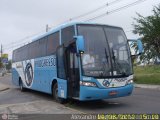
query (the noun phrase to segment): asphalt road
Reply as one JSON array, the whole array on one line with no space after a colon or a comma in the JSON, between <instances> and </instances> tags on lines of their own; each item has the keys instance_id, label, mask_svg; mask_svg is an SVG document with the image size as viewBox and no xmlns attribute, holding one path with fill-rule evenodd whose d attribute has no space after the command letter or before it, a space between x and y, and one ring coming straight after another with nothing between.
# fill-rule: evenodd
<instances>
[{"instance_id":1,"label":"asphalt road","mask_svg":"<svg viewBox=\"0 0 160 120\"><path fill-rule=\"evenodd\" d=\"M104 114L113 113L135 113L139 114L142 113L146 113L150 114L160 113L160 91L158 90L145 89L139 88L135 88L133 93L131 96L127 97L112 99L95 101L81 102L75 100L64 105L79 110L85 113L92 113L90 114L99 113L106 113ZM0 83L6 84L10 86L11 88L8 90L1 92L0 93L0 105L5 104L12 104L21 103L39 100L52 100L52 98L50 95L34 91L30 90L28 90L25 92L20 92L19 88L14 87L11 82L11 76L0 77Z\"/></svg>"}]
</instances>

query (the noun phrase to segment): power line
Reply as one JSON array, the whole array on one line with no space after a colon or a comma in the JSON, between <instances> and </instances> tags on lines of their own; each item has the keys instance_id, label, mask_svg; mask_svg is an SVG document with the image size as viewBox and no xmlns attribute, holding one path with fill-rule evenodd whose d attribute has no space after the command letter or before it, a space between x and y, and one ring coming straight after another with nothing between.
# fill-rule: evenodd
<instances>
[{"instance_id":1,"label":"power line","mask_svg":"<svg viewBox=\"0 0 160 120\"><path fill-rule=\"evenodd\" d=\"M75 17L71 18L70 19L63 22L64 23L77 19L81 18L88 15L93 13L99 10L112 5L122 1L124 0L115 0L109 3L107 3L97 8L85 13ZM4 49L6 49L10 47L11 45L13 48L13 44L18 44L16 43L24 41L30 38L35 36L36 35L40 34L40 33L43 31L39 32L35 34L31 35L17 41L13 42L10 44L4 45L8 47L4 47ZM51 26L52 28L56 26Z\"/></svg>"},{"instance_id":2,"label":"power line","mask_svg":"<svg viewBox=\"0 0 160 120\"><path fill-rule=\"evenodd\" d=\"M108 13L108 11L95 17L89 19L84 21L85 22L89 22L89 21L97 19L105 16L113 13L118 12L123 9L125 9L131 7L147 0L138 0L136 1L131 3L124 6L118 8L110 11Z\"/></svg>"},{"instance_id":3,"label":"power line","mask_svg":"<svg viewBox=\"0 0 160 120\"><path fill-rule=\"evenodd\" d=\"M84 21L85 22L86 22L97 19L101 17L103 17L110 14L117 12L121 11L120 10L128 8L138 4L147 0L138 0L134 2L118 8L110 11L108 13L108 11L95 17L89 19ZM71 18L70 21L76 19L78 19L93 13L105 7L116 3L121 1L123 0L115 0L112 2L108 3L93 10L78 16ZM8 46L3 48L6 49L10 48L9 45L12 45L12 48L16 48L14 47L19 46L19 44L17 45L13 45L16 44L20 41L24 41L32 37L34 37L34 36L39 34L43 32L42 31L35 34L30 35L32 36L28 36L24 38L14 42L15 43L8 44L4 46ZM24 44L26 43L21 43Z\"/></svg>"},{"instance_id":4,"label":"power line","mask_svg":"<svg viewBox=\"0 0 160 120\"><path fill-rule=\"evenodd\" d=\"M43 32L45 32L43 31L45 30L41 31L37 33L31 35L18 40L9 44L3 45L6 47L2 47L5 49L15 46L16 43L17 45L20 41L20 43L24 41L29 42L25 40L31 39L31 38L36 36L37 35L38 35ZM24 43L23 42L23 44L24 44Z\"/></svg>"},{"instance_id":5,"label":"power line","mask_svg":"<svg viewBox=\"0 0 160 120\"><path fill-rule=\"evenodd\" d=\"M112 5L121 1L124 1L122 0L115 0L109 3L107 3L103 5L88 12L82 14L78 16L76 16L72 18L71 18L65 22L67 22L70 21L81 18L88 15L93 13L104 8Z\"/></svg>"},{"instance_id":6,"label":"power line","mask_svg":"<svg viewBox=\"0 0 160 120\"><path fill-rule=\"evenodd\" d=\"M77 16L71 18L67 20L62 22L63 23L57 24L59 25L72 21L86 16L100 10L104 8L112 5L121 1L124 1L122 0L115 0L113 1L108 3L107 1L107 3L92 10ZM52 28L56 26L51 26Z\"/></svg>"},{"instance_id":7,"label":"power line","mask_svg":"<svg viewBox=\"0 0 160 120\"><path fill-rule=\"evenodd\" d=\"M125 31L125 33L129 32L133 32L133 30L129 30Z\"/></svg>"}]
</instances>

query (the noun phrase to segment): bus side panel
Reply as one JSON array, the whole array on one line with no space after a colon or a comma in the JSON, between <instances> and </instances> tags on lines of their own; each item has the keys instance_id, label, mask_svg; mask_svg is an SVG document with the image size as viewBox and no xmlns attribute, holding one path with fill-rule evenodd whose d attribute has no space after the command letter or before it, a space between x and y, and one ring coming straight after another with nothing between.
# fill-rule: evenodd
<instances>
[{"instance_id":1,"label":"bus side panel","mask_svg":"<svg viewBox=\"0 0 160 120\"><path fill-rule=\"evenodd\" d=\"M52 81L55 79L57 79L56 64L55 62L56 60L55 56L48 56L46 57L38 58L34 60L34 76L33 83L31 88L35 90L36 90L47 93L51 94L52 92L52 88L51 90L52 85Z\"/></svg>"},{"instance_id":2,"label":"bus side panel","mask_svg":"<svg viewBox=\"0 0 160 120\"><path fill-rule=\"evenodd\" d=\"M58 96L61 98L65 98L66 100L67 96L67 80L62 79L58 79Z\"/></svg>"},{"instance_id":3,"label":"bus side panel","mask_svg":"<svg viewBox=\"0 0 160 120\"><path fill-rule=\"evenodd\" d=\"M23 66L22 62L16 62L12 64L12 83L17 86L19 86L19 78L22 78L20 79L24 78L23 71Z\"/></svg>"},{"instance_id":4,"label":"bus side panel","mask_svg":"<svg viewBox=\"0 0 160 120\"><path fill-rule=\"evenodd\" d=\"M12 83L17 86L19 86L19 75L15 68L12 68Z\"/></svg>"}]
</instances>

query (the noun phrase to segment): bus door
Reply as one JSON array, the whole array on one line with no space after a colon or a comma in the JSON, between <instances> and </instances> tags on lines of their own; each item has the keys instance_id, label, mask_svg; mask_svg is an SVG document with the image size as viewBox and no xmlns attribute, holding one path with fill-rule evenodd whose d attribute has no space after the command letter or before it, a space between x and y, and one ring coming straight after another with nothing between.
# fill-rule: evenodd
<instances>
[{"instance_id":1,"label":"bus door","mask_svg":"<svg viewBox=\"0 0 160 120\"><path fill-rule=\"evenodd\" d=\"M65 61L66 65L66 69L67 81L67 89L68 87L67 91L69 92L67 92L69 97L79 97L79 82L80 80L79 75L79 71L78 58L76 52L77 54L76 49L77 51L76 46L76 45L77 44L73 43L71 44L66 48L65 52L66 60L65 59L66 63Z\"/></svg>"}]
</instances>

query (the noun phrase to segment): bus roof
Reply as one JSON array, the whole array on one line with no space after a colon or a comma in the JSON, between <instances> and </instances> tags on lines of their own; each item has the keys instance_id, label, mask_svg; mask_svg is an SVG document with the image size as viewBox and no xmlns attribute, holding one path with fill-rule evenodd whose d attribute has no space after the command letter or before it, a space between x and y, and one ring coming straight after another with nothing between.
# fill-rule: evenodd
<instances>
[{"instance_id":1,"label":"bus roof","mask_svg":"<svg viewBox=\"0 0 160 120\"><path fill-rule=\"evenodd\" d=\"M62 29L70 26L79 24L90 25L103 25L117 28L122 29L121 27L114 26L110 25L97 23L85 22L72 22L64 24L57 26L59 27L53 28L49 31L40 35L36 36L38 37L33 38L31 42L27 44L26 45L27 45L31 43L32 42L36 41L46 36L58 31ZM25 46L25 45L19 47L16 49L12 51L14 52L16 50L17 50L22 47Z\"/></svg>"},{"instance_id":2,"label":"bus roof","mask_svg":"<svg viewBox=\"0 0 160 120\"><path fill-rule=\"evenodd\" d=\"M42 33L44 34L37 36L39 37L35 37L32 41L32 42L40 39L46 36L58 31L64 28L74 25L81 24L82 24L86 25L84 24L89 25L103 25L113 27L119 28L123 29L120 27L109 25L97 23L85 22L72 22L64 24L57 26L59 27L53 28L49 31L45 33Z\"/></svg>"}]
</instances>

